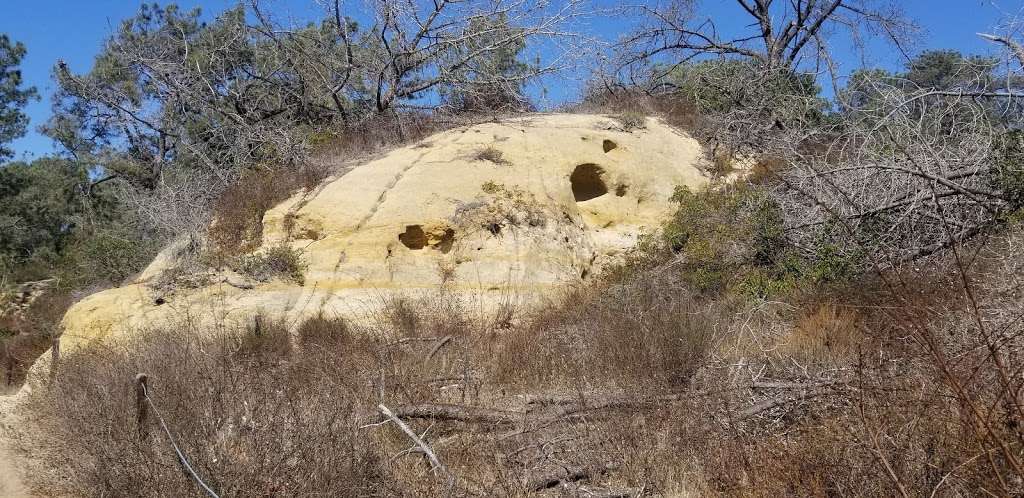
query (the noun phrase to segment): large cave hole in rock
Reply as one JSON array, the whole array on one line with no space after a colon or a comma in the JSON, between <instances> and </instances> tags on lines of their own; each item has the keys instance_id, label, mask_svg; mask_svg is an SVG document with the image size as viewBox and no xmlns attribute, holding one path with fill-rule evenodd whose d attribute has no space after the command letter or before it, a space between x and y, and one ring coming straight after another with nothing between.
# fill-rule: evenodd
<instances>
[{"instance_id":1,"label":"large cave hole in rock","mask_svg":"<svg viewBox=\"0 0 1024 498\"><path fill-rule=\"evenodd\" d=\"M407 225L404 232L398 235L399 241L406 247L413 250L421 250L428 247L446 254L451 251L455 241L455 230L449 227L424 230L423 225Z\"/></svg>"},{"instance_id":2,"label":"large cave hole in rock","mask_svg":"<svg viewBox=\"0 0 1024 498\"><path fill-rule=\"evenodd\" d=\"M420 250L427 246L427 238L426 234L423 230L421 225L408 225L403 233L398 235L399 241L409 249Z\"/></svg>"},{"instance_id":3,"label":"large cave hole in rock","mask_svg":"<svg viewBox=\"0 0 1024 498\"><path fill-rule=\"evenodd\" d=\"M604 195L608 192L608 188L603 178L605 172L602 168L595 164L588 163L577 166L570 176L570 180L573 194L576 201L579 202L586 201Z\"/></svg>"}]
</instances>

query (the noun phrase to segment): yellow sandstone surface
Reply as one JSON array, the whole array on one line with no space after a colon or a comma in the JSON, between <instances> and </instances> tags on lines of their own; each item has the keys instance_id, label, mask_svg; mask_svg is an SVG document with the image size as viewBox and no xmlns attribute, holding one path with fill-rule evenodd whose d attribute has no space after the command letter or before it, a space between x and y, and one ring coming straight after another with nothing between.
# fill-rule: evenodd
<instances>
[{"instance_id":1,"label":"yellow sandstone surface","mask_svg":"<svg viewBox=\"0 0 1024 498\"><path fill-rule=\"evenodd\" d=\"M300 193L265 214L262 249L286 244L300 250L307 265L303 284L282 280L239 285L223 277L203 286L156 297L151 284L172 267L179 247L169 247L134 283L88 296L70 309L63 320L62 352L144 328L188 320L224 326L262 314L294 320L319 313L357 318L377 307L392 294L435 293L441 283L485 311L511 299L526 303L588 278L637 242L638 235L656 228L671 210L669 198L677 185L700 187L709 181L697 167L702 153L696 141L652 118L643 129L625 130L612 116L537 115L455 129L390 152L326 182L313 191Z\"/></svg>"}]
</instances>

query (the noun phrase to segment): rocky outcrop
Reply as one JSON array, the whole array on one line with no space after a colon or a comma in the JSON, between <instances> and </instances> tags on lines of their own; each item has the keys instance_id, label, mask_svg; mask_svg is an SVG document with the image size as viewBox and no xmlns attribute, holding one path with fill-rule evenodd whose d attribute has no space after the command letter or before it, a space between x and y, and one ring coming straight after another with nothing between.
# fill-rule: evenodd
<instances>
[{"instance_id":1,"label":"rocky outcrop","mask_svg":"<svg viewBox=\"0 0 1024 498\"><path fill-rule=\"evenodd\" d=\"M323 312L357 318L394 293L429 292L441 285L479 303L484 310L513 298L526 303L591 277L635 244L640 234L655 228L671 210L669 199L676 185L701 186L708 181L697 167L702 151L693 139L651 118L642 129L625 130L614 118L594 115L537 115L451 130L385 154L307 192L300 193L265 214L261 250L286 245L302 252L305 265L302 284L283 280L254 282L215 272L194 287L154 296L151 285L173 267L175 247L171 247L132 284L88 296L69 310L64 319L63 351L171 320L203 320L219 326L260 313L294 319Z\"/></svg>"},{"instance_id":2,"label":"rocky outcrop","mask_svg":"<svg viewBox=\"0 0 1024 498\"><path fill-rule=\"evenodd\" d=\"M32 306L35 301L51 289L56 283L57 279L48 279L39 281L27 282L18 284L9 289L0 289L0 317L19 315Z\"/></svg>"}]
</instances>

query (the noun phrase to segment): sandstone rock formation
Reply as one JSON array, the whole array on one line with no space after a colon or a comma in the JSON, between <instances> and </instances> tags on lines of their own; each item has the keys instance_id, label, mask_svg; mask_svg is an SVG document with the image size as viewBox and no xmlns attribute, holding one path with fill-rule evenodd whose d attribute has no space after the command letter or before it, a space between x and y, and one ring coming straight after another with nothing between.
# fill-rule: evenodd
<instances>
[{"instance_id":1,"label":"sandstone rock formation","mask_svg":"<svg viewBox=\"0 0 1024 498\"><path fill-rule=\"evenodd\" d=\"M92 341L186 317L221 325L259 313L291 319L323 312L356 318L395 293L430 292L442 284L487 309L510 299L529 301L591 276L637 242L638 235L657 227L672 208L668 199L677 185L700 186L708 181L697 167L702 152L696 141L652 118L643 129L626 130L612 117L588 115L532 115L526 117L451 130L385 154L307 192L302 192L266 213L261 251L284 244L301 251L307 265L302 285L291 281L239 282L240 276L211 271L207 284L154 297L153 283L174 266L176 247L170 247L134 283L87 297L70 309L64 319L63 352Z\"/></svg>"}]
</instances>

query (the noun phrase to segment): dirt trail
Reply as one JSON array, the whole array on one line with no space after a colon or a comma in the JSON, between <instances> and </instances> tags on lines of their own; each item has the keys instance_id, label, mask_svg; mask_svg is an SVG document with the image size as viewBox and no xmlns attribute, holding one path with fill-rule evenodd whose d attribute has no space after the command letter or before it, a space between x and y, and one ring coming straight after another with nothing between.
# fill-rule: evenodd
<instances>
[{"instance_id":1,"label":"dirt trail","mask_svg":"<svg viewBox=\"0 0 1024 498\"><path fill-rule=\"evenodd\" d=\"M17 469L15 468L13 459L8 451L4 448L0 447L0 498L27 498L30 496L21 481ZM3 444L1 440L0 444Z\"/></svg>"},{"instance_id":2,"label":"dirt trail","mask_svg":"<svg viewBox=\"0 0 1024 498\"><path fill-rule=\"evenodd\" d=\"M10 423L9 416L12 405L13 397L5 396L5 392L0 392L0 498L27 498L31 496L21 479L20 471L13 454L8 448L8 442L6 438L6 424Z\"/></svg>"}]
</instances>

